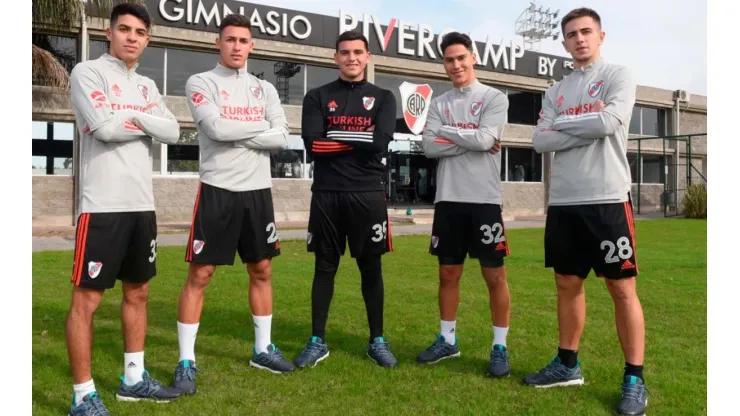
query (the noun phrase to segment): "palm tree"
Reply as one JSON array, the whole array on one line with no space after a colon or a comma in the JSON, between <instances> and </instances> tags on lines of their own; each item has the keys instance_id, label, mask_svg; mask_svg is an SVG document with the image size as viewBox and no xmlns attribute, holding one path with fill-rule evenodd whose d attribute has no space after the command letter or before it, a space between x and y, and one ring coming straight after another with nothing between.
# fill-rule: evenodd
<instances>
[{"instance_id":1,"label":"palm tree","mask_svg":"<svg viewBox=\"0 0 740 416\"><path fill-rule=\"evenodd\" d=\"M105 16L109 14L113 6L120 3L137 3L142 4L144 0L32 0L32 21L34 26L38 25L46 29L55 30L69 29L80 22L81 14L84 8L86 15L94 15ZM32 44L32 72L33 84L67 89L69 85L69 72L51 52Z\"/></svg>"}]
</instances>

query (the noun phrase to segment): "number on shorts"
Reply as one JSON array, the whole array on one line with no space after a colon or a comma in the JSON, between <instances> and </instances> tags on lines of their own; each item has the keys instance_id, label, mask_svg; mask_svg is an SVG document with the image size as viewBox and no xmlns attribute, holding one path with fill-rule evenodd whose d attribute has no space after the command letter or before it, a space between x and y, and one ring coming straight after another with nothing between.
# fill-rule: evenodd
<instances>
[{"instance_id":1,"label":"number on shorts","mask_svg":"<svg viewBox=\"0 0 740 416\"><path fill-rule=\"evenodd\" d=\"M156 257L156 240L154 239L152 239L150 243L151 252L151 256L148 259L150 263L153 263L155 261Z\"/></svg>"},{"instance_id":2,"label":"number on shorts","mask_svg":"<svg viewBox=\"0 0 740 416\"><path fill-rule=\"evenodd\" d=\"M601 241L601 250L608 249L605 259L605 263L615 263L620 261L620 258L625 261L633 256L633 250L627 237L620 237L617 241L617 245L608 240Z\"/></svg>"},{"instance_id":3,"label":"number on shorts","mask_svg":"<svg viewBox=\"0 0 740 416\"><path fill-rule=\"evenodd\" d=\"M502 242L506 240L503 234L503 226L499 223L494 223L492 227L486 224L482 225L480 229L484 234L484 238L481 240L483 244L490 244L493 242L498 243ZM496 233L495 237L493 233Z\"/></svg>"},{"instance_id":4,"label":"number on shorts","mask_svg":"<svg viewBox=\"0 0 740 416\"><path fill-rule=\"evenodd\" d=\"M379 242L386 238L387 234L387 221L385 221L381 224L379 223L372 226L373 231L377 234L370 239L374 242Z\"/></svg>"},{"instance_id":5,"label":"number on shorts","mask_svg":"<svg viewBox=\"0 0 740 416\"><path fill-rule=\"evenodd\" d=\"M268 236L267 242L268 244L272 244L278 240L276 232L276 227L274 222L272 222L267 225L266 230L266 231L270 233L269 238Z\"/></svg>"}]
</instances>

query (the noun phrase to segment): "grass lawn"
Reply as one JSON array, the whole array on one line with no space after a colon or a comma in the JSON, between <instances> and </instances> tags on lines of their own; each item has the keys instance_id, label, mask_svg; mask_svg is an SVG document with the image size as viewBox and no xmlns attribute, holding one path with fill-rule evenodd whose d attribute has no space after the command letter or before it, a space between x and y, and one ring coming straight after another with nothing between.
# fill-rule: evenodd
<instances>
[{"instance_id":1,"label":"grass lawn","mask_svg":"<svg viewBox=\"0 0 740 416\"><path fill-rule=\"evenodd\" d=\"M331 356L315 368L280 376L248 367L254 336L247 295L248 278L242 265L219 268L208 290L196 345L199 393L168 404L116 402L115 395L124 366L120 320L120 283L106 295L95 317L93 375L99 392L112 415L330 414L349 415L372 414L420 414L612 415L619 397L624 360L615 331L612 302L603 282L590 274L586 284L587 319L579 353L587 385L560 389L536 389L521 385L520 378L546 364L557 352L557 330L555 290L551 272L543 267L543 229L515 229L507 232L512 254L507 263L512 302L512 321L508 339L513 374L502 381L485 377L492 337L487 294L477 263L469 260L462 281L457 328L462 356L429 367L415 364L415 356L432 342L439 329L436 261L427 251L429 236L394 237L395 252L384 257L385 300L385 334L401 366L391 370L379 368L365 356L368 333L359 275L353 259L345 255L339 269L327 333ZM695 415L707 413L707 342L706 221L672 219L636 222L638 263L641 272L638 285L647 325L645 376L650 392L648 414ZM33 413L39 415L67 414L72 394L72 382L68 367L64 327L69 304L72 252L33 252ZM302 241L284 241L273 267L274 306L272 340L290 360L298 354L311 334L310 303L313 260ZM183 247L160 247L158 254L158 276L152 281L145 363L152 375L169 385L178 358L177 299L186 274Z\"/></svg>"}]
</instances>

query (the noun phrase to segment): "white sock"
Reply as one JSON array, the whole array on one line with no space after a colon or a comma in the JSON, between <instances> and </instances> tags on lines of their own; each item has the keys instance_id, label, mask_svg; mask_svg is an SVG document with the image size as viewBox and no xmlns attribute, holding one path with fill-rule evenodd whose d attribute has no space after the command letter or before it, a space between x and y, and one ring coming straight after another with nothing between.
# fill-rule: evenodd
<instances>
[{"instance_id":1,"label":"white sock","mask_svg":"<svg viewBox=\"0 0 740 416\"><path fill-rule=\"evenodd\" d=\"M75 400L75 406L79 406L82 402L84 397L90 393L96 391L93 379L90 379L89 381L79 384L73 385L74 394Z\"/></svg>"},{"instance_id":2,"label":"white sock","mask_svg":"<svg viewBox=\"0 0 740 416\"><path fill-rule=\"evenodd\" d=\"M271 324L272 316L271 314L267 316L253 316L254 325L255 329L255 348L258 353L262 353L267 351L267 347L271 344Z\"/></svg>"},{"instance_id":3,"label":"white sock","mask_svg":"<svg viewBox=\"0 0 740 416\"><path fill-rule=\"evenodd\" d=\"M506 347L506 339L509 327L505 328L504 328L493 326L493 334L494 338L492 347L493 349L493 345L501 345L505 347Z\"/></svg>"},{"instance_id":4,"label":"white sock","mask_svg":"<svg viewBox=\"0 0 740 416\"><path fill-rule=\"evenodd\" d=\"M194 347L199 326L199 323L191 324L183 324L178 321L177 324L178 332L179 348L180 352L179 361L186 360L195 361Z\"/></svg>"},{"instance_id":5,"label":"white sock","mask_svg":"<svg viewBox=\"0 0 740 416\"><path fill-rule=\"evenodd\" d=\"M127 385L131 386L143 380L142 374L144 370L144 351L131 353L124 353L124 380Z\"/></svg>"},{"instance_id":6,"label":"white sock","mask_svg":"<svg viewBox=\"0 0 740 416\"><path fill-rule=\"evenodd\" d=\"M454 345L456 336L455 329L456 321L449 321L441 320L441 333L445 339L446 342L451 345Z\"/></svg>"}]
</instances>

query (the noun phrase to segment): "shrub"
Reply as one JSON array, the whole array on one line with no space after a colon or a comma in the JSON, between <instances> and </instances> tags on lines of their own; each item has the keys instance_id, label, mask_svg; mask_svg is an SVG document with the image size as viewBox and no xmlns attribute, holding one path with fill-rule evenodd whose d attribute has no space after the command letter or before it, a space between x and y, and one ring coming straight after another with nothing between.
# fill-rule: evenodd
<instances>
[{"instance_id":1,"label":"shrub","mask_svg":"<svg viewBox=\"0 0 740 416\"><path fill-rule=\"evenodd\" d=\"M707 189L705 184L696 184L690 186L687 190L683 200L683 212L685 217L690 218L700 218L707 219Z\"/></svg>"}]
</instances>

